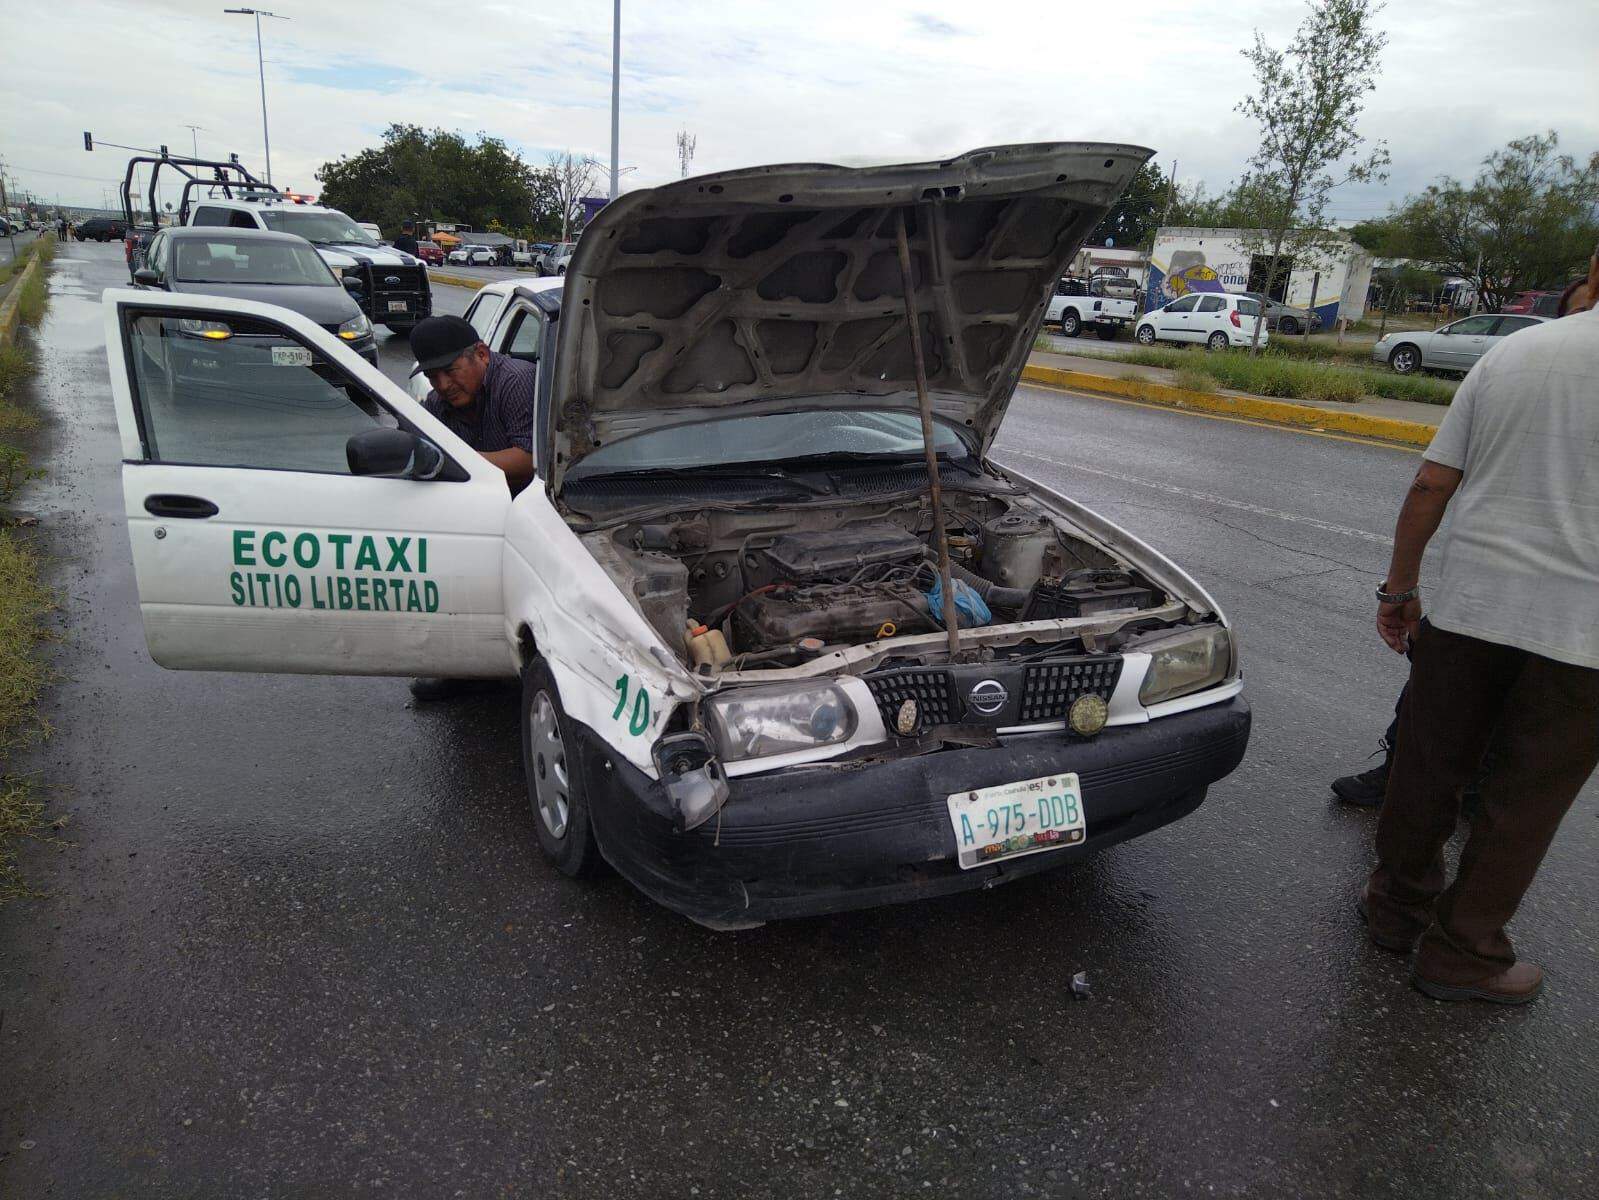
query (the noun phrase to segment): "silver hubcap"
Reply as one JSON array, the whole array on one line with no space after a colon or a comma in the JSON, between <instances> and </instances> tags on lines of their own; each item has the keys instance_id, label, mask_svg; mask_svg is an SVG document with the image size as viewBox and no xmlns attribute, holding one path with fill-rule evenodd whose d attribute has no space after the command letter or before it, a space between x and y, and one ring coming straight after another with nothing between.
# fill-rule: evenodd
<instances>
[{"instance_id":1,"label":"silver hubcap","mask_svg":"<svg viewBox=\"0 0 1599 1200\"><path fill-rule=\"evenodd\" d=\"M1211 350L1221 350L1226 348L1227 344L1227 337L1223 334L1213 335L1210 344Z\"/></svg>"},{"instance_id":2,"label":"silver hubcap","mask_svg":"<svg viewBox=\"0 0 1599 1200\"><path fill-rule=\"evenodd\" d=\"M1395 357L1394 362L1396 369L1402 372L1407 372L1411 370L1414 364L1412 352L1407 350L1399 352Z\"/></svg>"},{"instance_id":3,"label":"silver hubcap","mask_svg":"<svg viewBox=\"0 0 1599 1200\"><path fill-rule=\"evenodd\" d=\"M570 799L565 753L553 704L547 693L540 691L534 697L529 718L531 758L536 805L539 816L552 837L563 838L566 831L570 808Z\"/></svg>"},{"instance_id":4,"label":"silver hubcap","mask_svg":"<svg viewBox=\"0 0 1599 1200\"><path fill-rule=\"evenodd\" d=\"M1138 340L1146 344L1154 342L1154 331L1146 327L1138 330Z\"/></svg>"}]
</instances>

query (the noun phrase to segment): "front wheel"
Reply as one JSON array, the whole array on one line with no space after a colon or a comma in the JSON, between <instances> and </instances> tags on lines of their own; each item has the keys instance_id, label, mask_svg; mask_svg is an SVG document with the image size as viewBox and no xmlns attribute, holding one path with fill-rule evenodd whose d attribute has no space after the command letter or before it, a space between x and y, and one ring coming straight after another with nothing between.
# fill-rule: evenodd
<instances>
[{"instance_id":1,"label":"front wheel","mask_svg":"<svg viewBox=\"0 0 1599 1200\"><path fill-rule=\"evenodd\" d=\"M558 268L556 273L558 277L563 277L566 273L566 266L562 266Z\"/></svg>"},{"instance_id":2,"label":"front wheel","mask_svg":"<svg viewBox=\"0 0 1599 1200\"><path fill-rule=\"evenodd\" d=\"M1229 346L1229 338L1225 332L1218 331L1209 336L1207 343L1207 349L1213 352L1225 351Z\"/></svg>"},{"instance_id":3,"label":"front wheel","mask_svg":"<svg viewBox=\"0 0 1599 1200\"><path fill-rule=\"evenodd\" d=\"M1067 310L1063 315L1061 321L1061 333L1067 337L1077 337L1081 329L1080 317L1075 310Z\"/></svg>"},{"instance_id":4,"label":"front wheel","mask_svg":"<svg viewBox=\"0 0 1599 1200\"><path fill-rule=\"evenodd\" d=\"M1156 340L1156 334L1153 326L1146 324L1138 327L1135 334L1135 338L1140 345L1147 346L1153 346Z\"/></svg>"},{"instance_id":5,"label":"front wheel","mask_svg":"<svg viewBox=\"0 0 1599 1200\"><path fill-rule=\"evenodd\" d=\"M570 721L561 706L555 680L542 658L534 658L522 671L522 726L524 767L537 838L542 852L560 872L574 878L593 874L601 864L598 847L593 835L580 759L570 732Z\"/></svg>"},{"instance_id":6,"label":"front wheel","mask_svg":"<svg viewBox=\"0 0 1599 1200\"><path fill-rule=\"evenodd\" d=\"M1420 367L1420 357L1419 352L1413 344L1402 344L1394 350L1388 363L1396 373L1407 375L1415 372Z\"/></svg>"},{"instance_id":7,"label":"front wheel","mask_svg":"<svg viewBox=\"0 0 1599 1200\"><path fill-rule=\"evenodd\" d=\"M1283 316L1278 323L1278 332L1287 335L1297 335L1300 331L1300 326L1296 319L1290 316Z\"/></svg>"}]
</instances>

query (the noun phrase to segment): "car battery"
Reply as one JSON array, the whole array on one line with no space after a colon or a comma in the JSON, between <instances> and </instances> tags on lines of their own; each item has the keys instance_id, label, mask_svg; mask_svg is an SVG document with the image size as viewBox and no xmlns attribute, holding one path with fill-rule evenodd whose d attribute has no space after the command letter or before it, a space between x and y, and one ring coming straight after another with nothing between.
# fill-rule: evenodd
<instances>
[{"instance_id":1,"label":"car battery","mask_svg":"<svg viewBox=\"0 0 1599 1200\"><path fill-rule=\"evenodd\" d=\"M1032 588L1022 614L1022 621L1082 617L1107 611L1145 608L1154 605L1156 594L1152 588L1141 585L1127 571L1090 569L1073 572L1061 578L1041 577Z\"/></svg>"}]
</instances>

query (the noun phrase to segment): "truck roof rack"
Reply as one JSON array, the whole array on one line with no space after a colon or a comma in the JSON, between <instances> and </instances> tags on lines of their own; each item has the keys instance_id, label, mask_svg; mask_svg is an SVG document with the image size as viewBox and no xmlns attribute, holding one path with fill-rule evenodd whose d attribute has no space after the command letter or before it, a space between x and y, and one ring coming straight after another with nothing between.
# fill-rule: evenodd
<instances>
[{"instance_id":1,"label":"truck roof rack","mask_svg":"<svg viewBox=\"0 0 1599 1200\"><path fill-rule=\"evenodd\" d=\"M129 160L120 189L126 225L131 229L135 225L134 192L135 172L140 165L152 166L148 192L149 210L152 226L159 223L158 182L162 169L174 171L185 180L178 211L179 224L186 223L191 195L200 188L219 190L230 199L237 193L248 193L259 199L263 193L278 196L285 195L280 190L254 176L234 155L225 161L194 158L164 154L157 156L135 156Z\"/></svg>"}]
</instances>

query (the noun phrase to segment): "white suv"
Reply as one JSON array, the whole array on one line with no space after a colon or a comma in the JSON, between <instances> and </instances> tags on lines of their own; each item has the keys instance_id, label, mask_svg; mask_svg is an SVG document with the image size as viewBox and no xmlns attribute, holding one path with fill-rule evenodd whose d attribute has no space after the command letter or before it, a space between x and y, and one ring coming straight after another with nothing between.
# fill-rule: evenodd
<instances>
[{"instance_id":1,"label":"white suv","mask_svg":"<svg viewBox=\"0 0 1599 1200\"><path fill-rule=\"evenodd\" d=\"M1256 319L1261 313L1259 302L1246 296L1208 292L1187 294L1161 308L1146 313L1138 323L1135 336L1139 343L1147 346L1161 340L1204 344L1210 350L1222 350L1230 346L1247 347L1253 339ZM1260 345L1265 345L1270 339L1263 320L1259 336Z\"/></svg>"}]
</instances>

